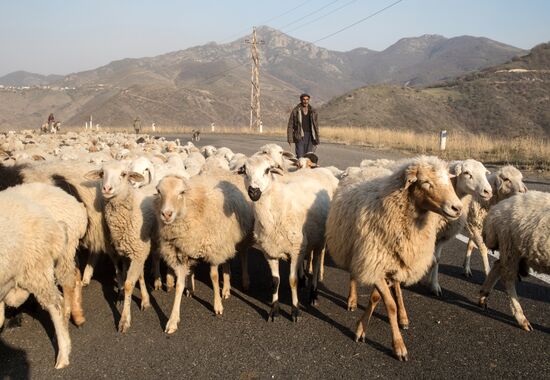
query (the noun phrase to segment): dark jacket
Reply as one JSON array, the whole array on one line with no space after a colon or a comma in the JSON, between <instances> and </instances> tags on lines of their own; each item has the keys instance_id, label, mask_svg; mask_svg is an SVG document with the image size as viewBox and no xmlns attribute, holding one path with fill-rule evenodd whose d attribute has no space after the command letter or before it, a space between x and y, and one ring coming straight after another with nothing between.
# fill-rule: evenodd
<instances>
[{"instance_id":1,"label":"dark jacket","mask_svg":"<svg viewBox=\"0 0 550 380\"><path fill-rule=\"evenodd\" d=\"M287 141L290 143L295 143L299 141L303 138L302 119L301 109L302 107L301 102L293 109L290 115L288 123L287 134ZM309 109L308 113L311 115L310 117L312 125L312 137L314 145L318 145L320 141L319 136L319 129L318 124L317 111L308 104Z\"/></svg>"}]
</instances>

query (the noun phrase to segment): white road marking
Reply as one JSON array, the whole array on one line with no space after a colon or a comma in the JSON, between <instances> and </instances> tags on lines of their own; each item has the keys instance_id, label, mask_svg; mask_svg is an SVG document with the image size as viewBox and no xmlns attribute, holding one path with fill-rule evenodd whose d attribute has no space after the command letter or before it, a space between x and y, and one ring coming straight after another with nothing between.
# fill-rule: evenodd
<instances>
[{"instance_id":1,"label":"white road marking","mask_svg":"<svg viewBox=\"0 0 550 380\"><path fill-rule=\"evenodd\" d=\"M550 284L550 276L546 274L542 274L534 272L531 269L530 274L531 275L540 280L549 284ZM469 238L459 233L456 237L458 240L466 244L468 243L469 239ZM493 251L489 250L489 255L490 255L498 259L499 257L499 252L497 251Z\"/></svg>"}]
</instances>

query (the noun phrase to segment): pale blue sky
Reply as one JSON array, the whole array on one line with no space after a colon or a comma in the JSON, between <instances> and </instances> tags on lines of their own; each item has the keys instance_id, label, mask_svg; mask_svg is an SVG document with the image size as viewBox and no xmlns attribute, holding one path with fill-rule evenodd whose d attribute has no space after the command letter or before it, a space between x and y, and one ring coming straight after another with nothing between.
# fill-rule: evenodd
<instances>
[{"instance_id":1,"label":"pale blue sky","mask_svg":"<svg viewBox=\"0 0 550 380\"><path fill-rule=\"evenodd\" d=\"M151 56L203 44L210 41L227 42L245 35L252 26L266 24L302 40L315 41L391 4L397 0L303 0L253 1L243 0L225 1L203 0L199 1L137 0L0 0L0 76L16 70L24 70L45 74L64 74L95 68L121 58ZM483 36L528 50L538 43L550 41L550 0L455 0L404 0L393 7L333 37L320 41L317 45L334 50L344 51L359 47L383 50L401 38L430 34L439 34L449 37L464 35ZM296 23L294 21L316 11L325 8ZM330 14L308 25L304 25L325 14ZM279 18L275 17L294 8L293 11Z\"/></svg>"}]
</instances>

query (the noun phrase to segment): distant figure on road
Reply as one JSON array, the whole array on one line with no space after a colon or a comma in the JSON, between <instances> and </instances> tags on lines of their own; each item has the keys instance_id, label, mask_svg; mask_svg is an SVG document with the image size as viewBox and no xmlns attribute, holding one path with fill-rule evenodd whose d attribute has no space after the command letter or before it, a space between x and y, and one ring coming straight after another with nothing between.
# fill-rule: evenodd
<instances>
[{"instance_id":1,"label":"distant figure on road","mask_svg":"<svg viewBox=\"0 0 550 380\"><path fill-rule=\"evenodd\" d=\"M200 130L196 129L193 129L192 132L192 141L196 141L196 142L200 141Z\"/></svg>"},{"instance_id":2,"label":"distant figure on road","mask_svg":"<svg viewBox=\"0 0 550 380\"><path fill-rule=\"evenodd\" d=\"M134 129L136 134L139 134L141 130L141 120L139 116L137 116L134 121L133 124Z\"/></svg>"},{"instance_id":3,"label":"distant figure on road","mask_svg":"<svg viewBox=\"0 0 550 380\"><path fill-rule=\"evenodd\" d=\"M309 105L310 96L304 93L300 95L300 102L292 111L289 118L287 133L287 140L291 149L293 143L296 144L295 149L297 158L303 157L305 153L314 152L320 141L319 138L319 128L317 118L317 111Z\"/></svg>"},{"instance_id":4,"label":"distant figure on road","mask_svg":"<svg viewBox=\"0 0 550 380\"><path fill-rule=\"evenodd\" d=\"M56 123L55 122L55 119L53 113L49 113L51 114L49 115L47 120L48 126L48 130L51 130L52 124Z\"/></svg>"}]
</instances>

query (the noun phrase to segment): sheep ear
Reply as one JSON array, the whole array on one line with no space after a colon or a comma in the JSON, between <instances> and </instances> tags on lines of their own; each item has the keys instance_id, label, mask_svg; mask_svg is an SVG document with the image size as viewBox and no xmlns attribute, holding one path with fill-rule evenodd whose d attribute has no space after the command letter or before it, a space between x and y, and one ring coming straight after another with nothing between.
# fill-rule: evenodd
<instances>
[{"instance_id":1,"label":"sheep ear","mask_svg":"<svg viewBox=\"0 0 550 380\"><path fill-rule=\"evenodd\" d=\"M307 152L309 153L304 154L304 157L309 159L312 163L317 164L318 164L318 157L315 153L311 152Z\"/></svg>"},{"instance_id":2,"label":"sheep ear","mask_svg":"<svg viewBox=\"0 0 550 380\"><path fill-rule=\"evenodd\" d=\"M291 161L294 166L299 167L299 160L295 158L290 158L289 160Z\"/></svg>"},{"instance_id":3,"label":"sheep ear","mask_svg":"<svg viewBox=\"0 0 550 380\"><path fill-rule=\"evenodd\" d=\"M289 159L296 158L296 156L292 153L287 151L283 151L282 154L282 156Z\"/></svg>"},{"instance_id":4,"label":"sheep ear","mask_svg":"<svg viewBox=\"0 0 550 380\"><path fill-rule=\"evenodd\" d=\"M411 185L417 181L417 172L418 170L416 166L412 166L408 168L407 169L405 173L405 178L404 189L408 189Z\"/></svg>"},{"instance_id":5,"label":"sheep ear","mask_svg":"<svg viewBox=\"0 0 550 380\"><path fill-rule=\"evenodd\" d=\"M46 159L41 155L36 155L38 154L32 156L32 157L34 161L42 161Z\"/></svg>"},{"instance_id":6,"label":"sheep ear","mask_svg":"<svg viewBox=\"0 0 550 380\"><path fill-rule=\"evenodd\" d=\"M244 165L242 166L238 169L237 174L242 175L246 174L245 166Z\"/></svg>"},{"instance_id":7,"label":"sheep ear","mask_svg":"<svg viewBox=\"0 0 550 380\"><path fill-rule=\"evenodd\" d=\"M103 170L94 170L90 171L84 175L84 178L91 181L98 180L103 178Z\"/></svg>"},{"instance_id":8,"label":"sheep ear","mask_svg":"<svg viewBox=\"0 0 550 380\"><path fill-rule=\"evenodd\" d=\"M461 162L453 162L449 167L449 171L451 175L453 175L454 176L450 178L452 178L456 176L459 176L463 171L463 166Z\"/></svg>"},{"instance_id":9,"label":"sheep ear","mask_svg":"<svg viewBox=\"0 0 550 380\"><path fill-rule=\"evenodd\" d=\"M131 171L129 172L127 172L127 178L128 180L132 180L134 182L143 182L145 179L143 175L139 173Z\"/></svg>"},{"instance_id":10,"label":"sheep ear","mask_svg":"<svg viewBox=\"0 0 550 380\"><path fill-rule=\"evenodd\" d=\"M274 174L281 175L281 177L284 173L281 167L277 166L278 167L272 167L270 168L270 172Z\"/></svg>"}]
</instances>

